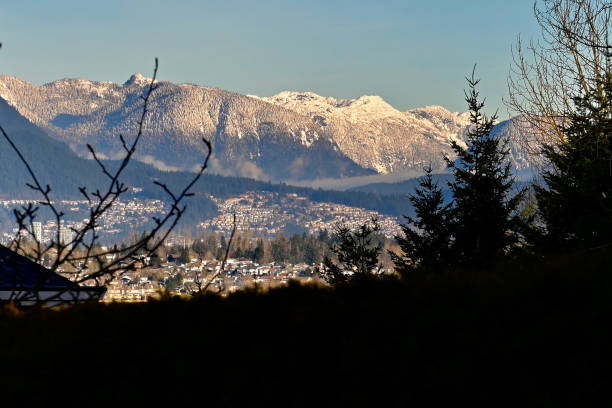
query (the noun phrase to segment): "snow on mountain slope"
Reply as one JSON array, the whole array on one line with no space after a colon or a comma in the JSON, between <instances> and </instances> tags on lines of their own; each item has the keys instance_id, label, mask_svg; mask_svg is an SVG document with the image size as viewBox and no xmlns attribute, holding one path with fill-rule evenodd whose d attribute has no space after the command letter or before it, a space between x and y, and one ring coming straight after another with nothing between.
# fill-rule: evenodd
<instances>
[{"instance_id":1,"label":"snow on mountain slope","mask_svg":"<svg viewBox=\"0 0 612 408\"><path fill-rule=\"evenodd\" d=\"M323 129L330 134L343 152L361 166L371 168L381 173L410 169L420 170L430 162L435 169L444 168L443 154L451 154L450 140L462 141L462 135L469 122L469 115L452 113L442 107L433 106L402 112L394 108L378 96L363 96L359 98L346 100L323 97L310 92L282 92L274 96L261 99L309 117Z\"/></svg>"},{"instance_id":2,"label":"snow on mountain slope","mask_svg":"<svg viewBox=\"0 0 612 408\"><path fill-rule=\"evenodd\" d=\"M215 154L212 164L215 172L265 179L306 179L322 177L354 176L372 174L372 170L364 169L345 156L331 138L320 133L320 129L308 118L294 112L242 95L214 88L185 84L178 85L161 81L151 100L149 117L145 124L145 135L139 148L138 159L168 170L190 170L201 163L206 149L200 138L206 137L213 143ZM0 95L28 119L42 128L52 136L67 143L79 154L87 155L86 144L90 144L105 157L115 158L122 152L118 137L120 133L129 138L135 135L142 104L141 97L150 80L136 73L124 85L75 79L64 79L40 86L36 86L14 77L0 76Z\"/></svg>"},{"instance_id":3,"label":"snow on mountain slope","mask_svg":"<svg viewBox=\"0 0 612 408\"><path fill-rule=\"evenodd\" d=\"M305 180L359 176L377 173L390 173L414 170L419 171L430 164L436 170L445 170L444 155L452 156L451 140L462 143L469 124L469 114L453 113L440 106L429 106L403 112L396 109L378 96L362 96L356 99L337 99L308 92L283 92L270 97L249 96L205 86L159 82L153 97L137 159L167 170L190 170L201 163L205 150L201 138L206 136L214 145L213 170L222 174L244 176L268 180ZM91 144L104 157L115 158L122 152L118 136L122 134L128 138L135 135L142 104L141 97L151 79L135 73L123 84L75 79L62 79L39 87L21 79L5 75L0 75L0 96L27 118L55 138L65 142L78 154L87 156L86 143ZM512 147L514 164L525 167L520 149ZM503 135L512 127L503 126L498 134Z\"/></svg>"}]
</instances>

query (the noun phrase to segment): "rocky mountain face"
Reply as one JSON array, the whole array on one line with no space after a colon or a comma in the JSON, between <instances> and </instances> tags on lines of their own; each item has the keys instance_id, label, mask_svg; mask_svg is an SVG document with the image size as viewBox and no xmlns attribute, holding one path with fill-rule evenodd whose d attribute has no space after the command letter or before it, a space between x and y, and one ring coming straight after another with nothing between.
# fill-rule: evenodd
<instances>
[{"instance_id":1,"label":"rocky mountain face","mask_svg":"<svg viewBox=\"0 0 612 408\"><path fill-rule=\"evenodd\" d=\"M192 170L201 163L205 148L200 138L205 137L213 143L215 153L211 165L212 172L269 180L304 180L329 177L336 178L421 169L431 163L435 170L444 168L442 154L451 154L450 140L461 141L470 119L467 114L453 113L437 105L401 112L377 96L366 96L350 100L327 98L312 93L284 92L268 98L253 97L197 85L160 82L153 96L137 159L165 170ZM136 134L142 103L140 98L151 80L135 73L126 83L95 82L79 79L64 79L40 86L6 75L0 76L0 96L25 117L54 138L66 143L81 156L87 156L86 144L91 144L103 157L114 159L122 152L118 134L123 134L128 140Z\"/></svg>"},{"instance_id":2,"label":"rocky mountain face","mask_svg":"<svg viewBox=\"0 0 612 408\"><path fill-rule=\"evenodd\" d=\"M261 179L303 179L334 176L354 176L372 174L373 170L362 168L342 153L335 142L307 117L250 97L213 88L184 84L178 85L161 81L153 97L137 159L165 170L191 170L202 162L205 150L201 138L205 137L213 143L215 154L212 163L212 170L222 174L238 175ZM142 105L141 97L150 80L136 73L124 84L88 81L77 79L65 79L37 87L20 79L7 76L0 77L0 96L13 106L25 117L55 138L65 142L79 155L87 155L86 144L90 144L104 157L112 159L120 155L121 147L118 135L122 134L128 139L135 136Z\"/></svg>"},{"instance_id":3,"label":"rocky mountain face","mask_svg":"<svg viewBox=\"0 0 612 408\"><path fill-rule=\"evenodd\" d=\"M394 108L378 96L363 96L357 99L343 100L322 97L313 93L283 92L277 95L262 99L306 116L316 123L333 138L343 152L361 166L373 169L380 173L389 173L400 170L420 170L425 166L431 164L434 169L444 169L443 154L451 155L450 140L462 141L464 132L469 123L469 114L452 113L440 106L430 106L403 112Z\"/></svg>"}]
</instances>

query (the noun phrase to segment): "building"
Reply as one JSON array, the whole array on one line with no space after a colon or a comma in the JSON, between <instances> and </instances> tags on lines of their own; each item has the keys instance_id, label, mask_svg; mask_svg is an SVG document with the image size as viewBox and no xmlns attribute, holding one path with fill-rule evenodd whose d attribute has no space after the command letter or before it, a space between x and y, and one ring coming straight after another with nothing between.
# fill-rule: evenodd
<instances>
[{"instance_id":1,"label":"building","mask_svg":"<svg viewBox=\"0 0 612 408\"><path fill-rule=\"evenodd\" d=\"M67 249L71 249L73 237L73 231L70 229L66 227L62 226L60 229L59 236L59 244L66 247Z\"/></svg>"},{"instance_id":2,"label":"building","mask_svg":"<svg viewBox=\"0 0 612 408\"><path fill-rule=\"evenodd\" d=\"M34 238L37 242L42 243L42 223L40 222L32 222L32 230Z\"/></svg>"},{"instance_id":3,"label":"building","mask_svg":"<svg viewBox=\"0 0 612 408\"><path fill-rule=\"evenodd\" d=\"M73 304L88 301L99 301L105 295L106 287L95 287L81 286L5 247L0 244L0 304L14 301L20 307L39 305L51 306Z\"/></svg>"}]
</instances>

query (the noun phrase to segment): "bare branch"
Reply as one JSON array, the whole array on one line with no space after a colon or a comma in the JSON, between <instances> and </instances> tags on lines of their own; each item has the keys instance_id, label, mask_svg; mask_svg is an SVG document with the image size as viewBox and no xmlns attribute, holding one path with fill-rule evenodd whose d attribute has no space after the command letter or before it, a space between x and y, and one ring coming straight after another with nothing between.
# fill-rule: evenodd
<instances>
[{"instance_id":1,"label":"bare branch","mask_svg":"<svg viewBox=\"0 0 612 408\"><path fill-rule=\"evenodd\" d=\"M228 258L233 240L236 230L237 226L236 221L236 215L237 214L233 213L233 226L224 256L220 269L214 272L207 282L204 286L200 293L205 292L219 274L223 272Z\"/></svg>"},{"instance_id":2,"label":"bare branch","mask_svg":"<svg viewBox=\"0 0 612 408\"><path fill-rule=\"evenodd\" d=\"M504 101L510 112L520 117L521 137L518 141L524 149L532 155L534 165L538 167L542 164L540 155L543 145L554 143L565 143L564 127L570 114L574 109L573 98L583 92L590 93L594 88L603 99L602 79L605 73L610 73L611 44L609 31L612 8L608 0L538 0L534 5L534 15L540 27L540 39L526 43L519 36L512 50L513 61L508 78L509 97Z\"/></svg>"},{"instance_id":3,"label":"bare branch","mask_svg":"<svg viewBox=\"0 0 612 408\"><path fill-rule=\"evenodd\" d=\"M206 170L212 153L212 144L203 138L207 153L199 169L180 192L173 192L166 184L155 182L168 196L169 208L162 217L152 217L154 227L134 242L120 249L114 248L102 250L97 244L100 238L98 230L102 218L129 189L120 179L136 151L137 146L143 134L152 93L157 87L158 62L155 58L155 66L152 78L141 98L143 102L141 114L137 122L137 133L130 145L121 134L119 136L125 155L121 160L117 169L111 172L98 156L92 146L87 145L92 157L108 180L107 188L89 192L86 186L77 187L80 194L86 198L89 204L89 217L82 226L65 228L63 221L64 213L57 208L50 195L51 189L47 184L44 188L26 159L15 145L5 130L0 125L0 131L25 166L32 180L28 186L43 197L39 204L51 210L56 227L55 237L47 247L36 240L36 246L33 252L24 245L24 237L34 237L32 223L36 216L38 207L31 204L13 211L19 228L11 245L14 250L32 256L36 262L42 263L43 257L54 252L54 256L48 274L28 290L10 296L17 304L23 300L38 296L38 291L54 273L59 272L71 276L73 281L79 285L93 282L96 286L107 283L122 271L134 269L139 253L149 257L160 246L176 226L186 210L185 199L193 195L191 189ZM62 299L69 289L57 291L55 298ZM64 232L69 230L71 238L66 241ZM63 270L69 265L74 271Z\"/></svg>"}]
</instances>

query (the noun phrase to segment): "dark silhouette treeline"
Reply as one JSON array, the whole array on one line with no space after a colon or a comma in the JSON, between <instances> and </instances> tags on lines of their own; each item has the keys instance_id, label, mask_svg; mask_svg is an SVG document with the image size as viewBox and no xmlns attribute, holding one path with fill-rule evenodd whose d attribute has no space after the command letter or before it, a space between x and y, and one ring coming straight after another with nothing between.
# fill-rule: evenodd
<instances>
[{"instance_id":1,"label":"dark silhouette treeline","mask_svg":"<svg viewBox=\"0 0 612 408\"><path fill-rule=\"evenodd\" d=\"M3 401L32 406L48 405L52 401L87 401L88 406L202 403L211 406L405 406L409 404L468 401L503 406L529 401L540 406L589 405L609 398L611 337L610 327L612 276L609 269L612 254L604 249L496 265L487 271L459 270L433 275L414 274L408 279L356 280L350 285L323 287L293 285L266 293L250 291L223 298L212 295L187 299L174 298L142 304L84 305L61 310L0 310L0 352Z\"/></svg>"},{"instance_id":2,"label":"dark silhouette treeline","mask_svg":"<svg viewBox=\"0 0 612 408\"><path fill-rule=\"evenodd\" d=\"M480 100L477 88L479 80L475 78L475 67L471 77L467 79L469 88L465 95L470 115L470 126L464 145L453 140L451 145L456 155L456 159L445 158L452 176L448 182L451 198L446 200L441 187L434 181L431 168L426 169L426 173L415 193L408 196L415 209L416 217L406 216L407 224L402 225L402 235L396 237L401 249L401 254L392 254L397 271L403 275L418 273L438 273L445 270L467 266L478 269L487 268L495 262L513 255L520 248L530 244L523 239L528 221L518 213L525 191L514 192L515 179L509 159L508 140L491 135L497 116L488 117L483 114L484 100Z\"/></svg>"},{"instance_id":3,"label":"dark silhouette treeline","mask_svg":"<svg viewBox=\"0 0 612 408\"><path fill-rule=\"evenodd\" d=\"M563 129L564 138L542 144L542 155L548 162L542 173L543 182L532 186L532 197L527 196L527 189L517 190L508 157L508 141L490 136L496 117L488 118L481 113L485 102L480 100L476 87L479 81L472 76L468 81L469 91L465 93L471 116L471 127L464 147L453 141L452 146L457 155L455 160L446 159L452 175L448 184L451 195L450 200L445 198L441 188L435 181L429 168L416 191L408 197L415 208L415 217L406 216L407 223L402 226L403 234L396 238L402 251L392 255L397 271L405 277L415 273L439 273L446 270L465 269L485 270L497 262L526 257L545 257L557 253L598 248L612 249L612 83L612 74L606 73L601 79L574 98L574 111L558 126Z\"/></svg>"}]
</instances>

